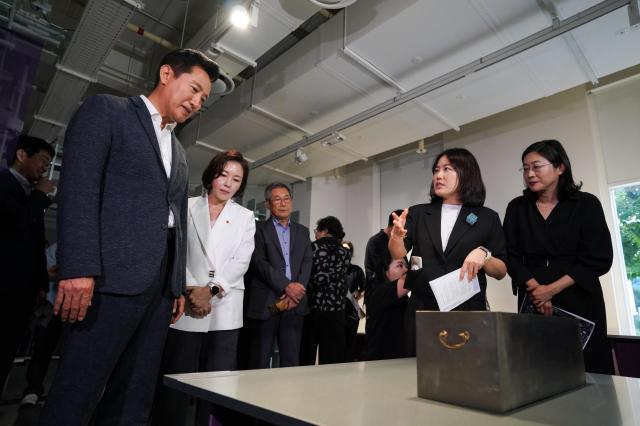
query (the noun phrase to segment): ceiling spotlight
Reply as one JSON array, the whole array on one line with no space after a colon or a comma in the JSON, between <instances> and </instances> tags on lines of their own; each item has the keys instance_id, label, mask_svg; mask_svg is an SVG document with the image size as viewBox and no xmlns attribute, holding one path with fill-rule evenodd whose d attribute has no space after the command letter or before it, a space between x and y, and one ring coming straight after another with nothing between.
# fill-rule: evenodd
<instances>
[{"instance_id":1,"label":"ceiling spotlight","mask_svg":"<svg viewBox=\"0 0 640 426\"><path fill-rule=\"evenodd\" d=\"M255 28L258 24L259 6L261 0L253 0L250 5L249 10L243 6L238 4L238 5L232 7L230 14L230 21L232 25L238 28L242 29L246 29L250 25Z\"/></svg>"},{"instance_id":2,"label":"ceiling spotlight","mask_svg":"<svg viewBox=\"0 0 640 426\"><path fill-rule=\"evenodd\" d=\"M250 22L250 17L249 13L245 7L241 5L236 5L231 8L230 14L230 21L233 26L242 29L246 29Z\"/></svg>"},{"instance_id":3,"label":"ceiling spotlight","mask_svg":"<svg viewBox=\"0 0 640 426\"><path fill-rule=\"evenodd\" d=\"M427 148L425 147L425 143L424 139L418 142L418 147L415 152L418 154L423 154L427 153Z\"/></svg>"},{"instance_id":4,"label":"ceiling spotlight","mask_svg":"<svg viewBox=\"0 0 640 426\"><path fill-rule=\"evenodd\" d=\"M295 155L294 157L296 164L301 164L305 162L309 159L308 155L301 149L300 148L295 151Z\"/></svg>"},{"instance_id":5,"label":"ceiling spotlight","mask_svg":"<svg viewBox=\"0 0 640 426\"><path fill-rule=\"evenodd\" d=\"M347 138L346 137L340 133L336 131L335 131L323 139L321 141L321 145L325 147L327 146L331 146L343 141Z\"/></svg>"}]
</instances>

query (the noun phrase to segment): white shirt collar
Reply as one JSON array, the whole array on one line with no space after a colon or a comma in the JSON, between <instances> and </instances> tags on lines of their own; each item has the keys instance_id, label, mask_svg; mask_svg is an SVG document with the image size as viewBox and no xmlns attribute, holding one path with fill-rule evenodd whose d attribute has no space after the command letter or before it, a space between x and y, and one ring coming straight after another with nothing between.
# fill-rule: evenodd
<instances>
[{"instance_id":1,"label":"white shirt collar","mask_svg":"<svg viewBox=\"0 0 640 426\"><path fill-rule=\"evenodd\" d=\"M162 121L162 117L153 104L145 95L139 95L145 104L149 112L153 122L159 126L161 125ZM172 122L165 125L164 130L171 132L173 131L177 124L176 122Z\"/></svg>"}]
</instances>

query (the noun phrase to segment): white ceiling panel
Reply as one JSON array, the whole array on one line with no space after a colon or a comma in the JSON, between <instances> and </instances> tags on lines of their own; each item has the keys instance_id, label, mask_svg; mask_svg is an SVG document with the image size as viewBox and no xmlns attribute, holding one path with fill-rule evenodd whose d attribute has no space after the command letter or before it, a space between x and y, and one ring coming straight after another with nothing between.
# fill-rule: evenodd
<instances>
[{"instance_id":1,"label":"white ceiling panel","mask_svg":"<svg viewBox=\"0 0 640 426\"><path fill-rule=\"evenodd\" d=\"M380 3L381 12L393 8L396 12L388 16L383 13L376 15L374 20L365 25L361 22L363 18L356 10L349 10L347 17L348 46L409 89L446 73L503 47L548 25L548 21L535 2L492 1L483 0L443 2L435 0L417 2L408 0Z\"/></svg>"},{"instance_id":2,"label":"white ceiling panel","mask_svg":"<svg viewBox=\"0 0 640 426\"><path fill-rule=\"evenodd\" d=\"M424 138L449 129L449 127L436 118L430 115L414 103L408 103L393 109L357 125L343 132L346 137L348 147L367 156L372 156L406 144L412 141Z\"/></svg>"},{"instance_id":3,"label":"white ceiling panel","mask_svg":"<svg viewBox=\"0 0 640 426\"><path fill-rule=\"evenodd\" d=\"M573 31L574 36L589 62L598 76L603 76L640 63L640 28L633 29L629 27L629 20L626 6L602 17Z\"/></svg>"}]
</instances>

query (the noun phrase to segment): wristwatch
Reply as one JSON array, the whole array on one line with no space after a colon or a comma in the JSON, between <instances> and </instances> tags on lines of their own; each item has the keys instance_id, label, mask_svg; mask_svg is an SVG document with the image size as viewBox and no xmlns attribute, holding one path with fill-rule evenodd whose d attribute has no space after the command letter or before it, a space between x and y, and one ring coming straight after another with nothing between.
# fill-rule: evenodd
<instances>
[{"instance_id":1,"label":"wristwatch","mask_svg":"<svg viewBox=\"0 0 640 426\"><path fill-rule=\"evenodd\" d=\"M485 262L491 259L492 258L492 254L491 251L486 248L482 246L479 246L478 248L483 251L485 252Z\"/></svg>"},{"instance_id":2,"label":"wristwatch","mask_svg":"<svg viewBox=\"0 0 640 426\"><path fill-rule=\"evenodd\" d=\"M207 284L210 290L212 297L217 295L220 299L224 294L221 287L216 283L214 282L210 282Z\"/></svg>"}]
</instances>

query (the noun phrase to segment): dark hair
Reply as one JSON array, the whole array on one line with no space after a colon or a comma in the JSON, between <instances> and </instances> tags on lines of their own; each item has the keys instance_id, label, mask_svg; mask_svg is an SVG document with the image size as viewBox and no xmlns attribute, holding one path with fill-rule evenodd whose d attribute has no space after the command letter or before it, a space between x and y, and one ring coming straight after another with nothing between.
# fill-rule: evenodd
<instances>
[{"instance_id":1,"label":"dark hair","mask_svg":"<svg viewBox=\"0 0 640 426\"><path fill-rule=\"evenodd\" d=\"M291 191L288 185L285 184L280 182L273 182L266 187L264 191L264 196L265 200L270 200L272 191L278 188L282 188L286 189L289 194L289 195L293 200L293 196Z\"/></svg>"},{"instance_id":2,"label":"dark hair","mask_svg":"<svg viewBox=\"0 0 640 426\"><path fill-rule=\"evenodd\" d=\"M156 74L156 81L155 86L157 87L160 81L159 75L160 73L160 68L164 65L169 65L172 69L176 77L177 77L186 72L190 72L195 65L203 69L208 75L212 82L218 79L220 72L217 64L200 51L192 49L179 49L170 52L163 57L158 67Z\"/></svg>"},{"instance_id":3,"label":"dark hair","mask_svg":"<svg viewBox=\"0 0 640 426\"><path fill-rule=\"evenodd\" d=\"M225 165L230 161L234 161L241 164L243 171L242 181L240 187L234 196L235 197L241 197L246 187L249 174L249 167L248 163L240 152L232 149L218 154L214 156L205 169L202 174L202 184L209 194L212 188L212 181L218 177L223 173Z\"/></svg>"},{"instance_id":4,"label":"dark hair","mask_svg":"<svg viewBox=\"0 0 640 426\"><path fill-rule=\"evenodd\" d=\"M576 183L573 178L571 166L569 158L561 143L557 140L542 140L529 145L524 151L520 159L524 164L524 159L526 155L533 152L537 153L545 158L557 169L560 165L564 165L565 171L559 176L558 189L558 199L562 200L569 197L581 189L582 182ZM524 194L532 194L528 188L524 190Z\"/></svg>"},{"instance_id":5,"label":"dark hair","mask_svg":"<svg viewBox=\"0 0 640 426\"><path fill-rule=\"evenodd\" d=\"M454 148L443 151L435 158L432 168L432 173L434 173L438 162L445 155L456 172L458 177L457 190L459 198L463 205L473 207L481 206L484 204L486 193L479 166L474 156L467 149L461 148ZM442 201L441 197L435 195L434 182L432 181L430 191L431 201Z\"/></svg>"},{"instance_id":6,"label":"dark hair","mask_svg":"<svg viewBox=\"0 0 640 426\"><path fill-rule=\"evenodd\" d=\"M337 218L333 216L329 216L322 218L317 221L317 231L326 231L332 236L340 240L345 236L341 222Z\"/></svg>"},{"instance_id":7,"label":"dark hair","mask_svg":"<svg viewBox=\"0 0 640 426\"><path fill-rule=\"evenodd\" d=\"M52 158L54 156L55 152L52 146L44 140L40 138L21 134L18 138L16 149L11 164L15 163L17 159L17 151L21 149L30 157L42 151L46 151Z\"/></svg>"},{"instance_id":8,"label":"dark hair","mask_svg":"<svg viewBox=\"0 0 640 426\"><path fill-rule=\"evenodd\" d=\"M385 272L386 273L391 265L395 260L401 260L399 259L393 259L389 256L388 256L384 259L384 263L383 272ZM406 267L409 268L409 263L406 257L402 257L401 259L403 260Z\"/></svg>"},{"instance_id":9,"label":"dark hair","mask_svg":"<svg viewBox=\"0 0 640 426\"><path fill-rule=\"evenodd\" d=\"M393 220L393 215L392 213L394 213L398 216L400 216L402 214L403 210L401 209L397 209L396 211L395 209L388 217L388 227L392 227L394 219Z\"/></svg>"}]
</instances>

